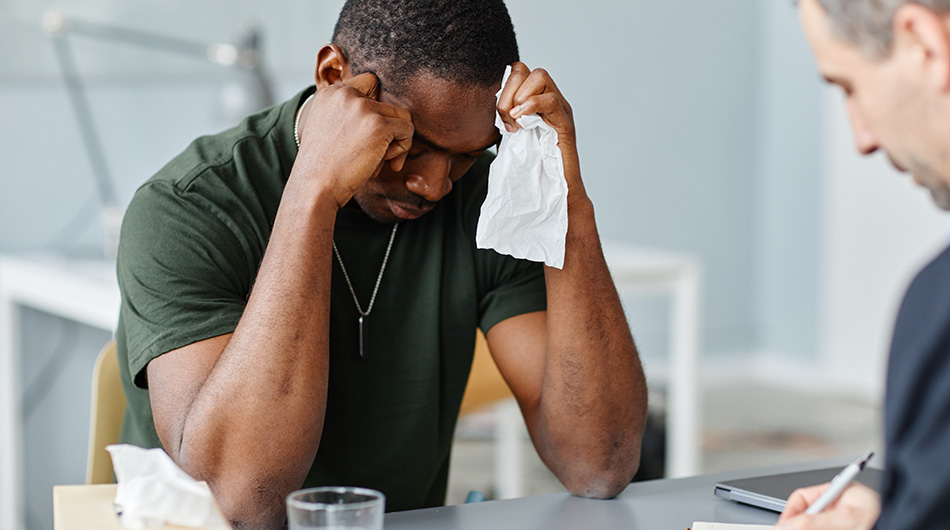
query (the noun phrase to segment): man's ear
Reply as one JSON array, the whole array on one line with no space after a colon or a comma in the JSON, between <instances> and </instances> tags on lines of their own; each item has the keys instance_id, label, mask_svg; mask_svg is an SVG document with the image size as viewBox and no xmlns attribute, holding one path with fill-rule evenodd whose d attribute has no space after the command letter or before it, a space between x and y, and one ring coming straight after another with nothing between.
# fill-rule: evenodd
<instances>
[{"instance_id":1,"label":"man's ear","mask_svg":"<svg viewBox=\"0 0 950 530\"><path fill-rule=\"evenodd\" d=\"M315 72L315 83L318 90L334 84L338 82L346 79L350 76L347 59L341 48L333 44L327 44L318 51Z\"/></svg>"},{"instance_id":2,"label":"man's ear","mask_svg":"<svg viewBox=\"0 0 950 530\"><path fill-rule=\"evenodd\" d=\"M902 6L895 13L893 20L893 31L894 39L892 53L904 54L911 61L914 68L920 68L926 82L942 91L950 91L950 29L948 29L948 18L918 4L909 3Z\"/></svg>"}]
</instances>

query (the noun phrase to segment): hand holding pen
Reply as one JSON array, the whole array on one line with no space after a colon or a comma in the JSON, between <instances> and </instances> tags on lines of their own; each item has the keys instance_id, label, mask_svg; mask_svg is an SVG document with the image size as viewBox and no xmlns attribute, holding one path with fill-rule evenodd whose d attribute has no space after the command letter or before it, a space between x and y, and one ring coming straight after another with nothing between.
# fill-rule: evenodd
<instances>
[{"instance_id":1,"label":"hand holding pen","mask_svg":"<svg viewBox=\"0 0 950 530\"><path fill-rule=\"evenodd\" d=\"M817 514L821 512L829 505L836 500L864 468L868 462L874 455L874 451L868 451L863 457L848 465L832 479L827 489L806 509L805 513L811 515Z\"/></svg>"},{"instance_id":2,"label":"hand holding pen","mask_svg":"<svg viewBox=\"0 0 950 530\"><path fill-rule=\"evenodd\" d=\"M870 529L876 521L880 510L880 502L878 494L873 490L859 483L848 487L874 454L871 451L847 466L828 484L796 490L789 498L786 507L778 522L777 528L801 530L863 529Z\"/></svg>"}]
</instances>

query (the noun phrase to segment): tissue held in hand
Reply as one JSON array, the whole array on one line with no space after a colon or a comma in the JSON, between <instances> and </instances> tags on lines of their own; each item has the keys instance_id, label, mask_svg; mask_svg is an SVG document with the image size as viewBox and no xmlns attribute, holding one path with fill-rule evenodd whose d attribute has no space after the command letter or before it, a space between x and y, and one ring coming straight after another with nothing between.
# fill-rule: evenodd
<instances>
[{"instance_id":1,"label":"tissue held in hand","mask_svg":"<svg viewBox=\"0 0 950 530\"><path fill-rule=\"evenodd\" d=\"M565 178L561 153L557 145L558 137L556 131L536 115L524 116L517 120L522 128L509 134L497 113L495 124L502 136L497 156L490 167L487 197L482 205L476 233L477 248L490 249L516 257L541 262L559 269L563 267L566 234L568 227L567 204L568 187ZM502 82L503 88L510 73L509 67Z\"/></svg>"},{"instance_id":2,"label":"tissue held in hand","mask_svg":"<svg viewBox=\"0 0 950 530\"><path fill-rule=\"evenodd\" d=\"M123 527L138 529L160 527L165 524L202 528L230 528L223 518L210 492L206 486L196 481L179 468L162 449L145 449L131 445L111 445L106 448L110 453L118 485L114 503L121 513L120 520Z\"/></svg>"}]
</instances>

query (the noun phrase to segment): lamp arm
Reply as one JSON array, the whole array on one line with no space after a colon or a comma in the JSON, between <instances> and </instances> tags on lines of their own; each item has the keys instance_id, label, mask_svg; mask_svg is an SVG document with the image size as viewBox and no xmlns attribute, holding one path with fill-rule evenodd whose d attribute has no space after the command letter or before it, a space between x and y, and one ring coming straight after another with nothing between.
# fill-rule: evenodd
<instances>
[{"instance_id":1,"label":"lamp arm","mask_svg":"<svg viewBox=\"0 0 950 530\"><path fill-rule=\"evenodd\" d=\"M262 66L260 50L260 33L252 28L245 36L240 45L225 43L209 43L167 36L151 32L80 20L69 17L58 11L50 11L43 17L43 25L53 41L56 56L79 127L82 139L93 170L103 211L103 222L106 232L106 252L113 255L121 215L116 192L107 164L99 133L94 122L86 90L76 67L69 37L75 35L129 44L203 59L218 65L249 70L258 86L264 106L273 105L273 97L269 80Z\"/></svg>"},{"instance_id":2,"label":"lamp arm","mask_svg":"<svg viewBox=\"0 0 950 530\"><path fill-rule=\"evenodd\" d=\"M98 132L93 119L85 89L80 77L77 72L69 42L64 38L57 37L53 39L54 48L63 79L64 80L90 162L99 192L99 197L104 207L117 205L117 197L111 178Z\"/></svg>"},{"instance_id":3,"label":"lamp arm","mask_svg":"<svg viewBox=\"0 0 950 530\"><path fill-rule=\"evenodd\" d=\"M257 47L241 47L228 43L211 43L169 36L141 30L82 20L67 16L54 10L44 16L44 26L51 36L65 38L71 34L79 36L128 44L150 49L157 49L167 52L201 58L218 65L248 68L254 68L260 60Z\"/></svg>"}]
</instances>

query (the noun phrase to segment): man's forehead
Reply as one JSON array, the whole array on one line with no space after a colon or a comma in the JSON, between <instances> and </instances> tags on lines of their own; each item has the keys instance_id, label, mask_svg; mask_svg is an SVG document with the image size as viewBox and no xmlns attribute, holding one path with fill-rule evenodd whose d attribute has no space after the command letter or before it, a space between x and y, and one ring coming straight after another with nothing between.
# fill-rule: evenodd
<instances>
[{"instance_id":1,"label":"man's forehead","mask_svg":"<svg viewBox=\"0 0 950 530\"><path fill-rule=\"evenodd\" d=\"M495 94L499 88L463 84L432 76L420 75L408 81L400 91L389 91L384 84L379 100L407 108L412 114L418 137L430 147L445 151L460 152L475 152L495 144L500 134L495 126Z\"/></svg>"},{"instance_id":2,"label":"man's forehead","mask_svg":"<svg viewBox=\"0 0 950 530\"><path fill-rule=\"evenodd\" d=\"M824 51L830 46L836 44L843 44L834 41L830 25L830 21L827 15L816 0L800 0L799 5L799 12L804 32L816 54Z\"/></svg>"},{"instance_id":3,"label":"man's forehead","mask_svg":"<svg viewBox=\"0 0 950 530\"><path fill-rule=\"evenodd\" d=\"M827 81L839 84L848 76L848 72L860 63L869 62L862 54L857 45L847 42L833 31L830 19L816 0L800 0L799 5L803 28L810 43L814 53L818 67L822 75Z\"/></svg>"}]
</instances>

